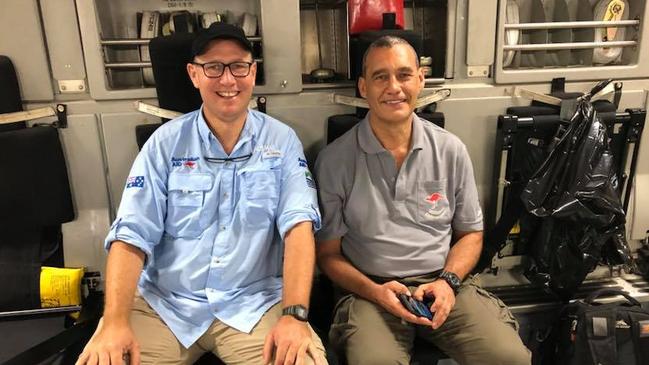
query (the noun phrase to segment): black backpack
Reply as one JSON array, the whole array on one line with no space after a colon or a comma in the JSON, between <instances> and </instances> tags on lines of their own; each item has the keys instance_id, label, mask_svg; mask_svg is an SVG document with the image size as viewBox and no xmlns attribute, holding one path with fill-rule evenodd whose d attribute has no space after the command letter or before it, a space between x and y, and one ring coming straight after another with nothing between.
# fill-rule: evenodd
<instances>
[{"instance_id":1,"label":"black backpack","mask_svg":"<svg viewBox=\"0 0 649 365\"><path fill-rule=\"evenodd\" d=\"M566 305L563 309L550 337L546 343L549 347L544 358L543 364L567 365L649 365L649 310L643 309L637 300L624 291L612 289L602 289L593 293L583 301L578 301ZM601 295L622 295L627 301L604 304L593 302Z\"/></svg>"}]
</instances>

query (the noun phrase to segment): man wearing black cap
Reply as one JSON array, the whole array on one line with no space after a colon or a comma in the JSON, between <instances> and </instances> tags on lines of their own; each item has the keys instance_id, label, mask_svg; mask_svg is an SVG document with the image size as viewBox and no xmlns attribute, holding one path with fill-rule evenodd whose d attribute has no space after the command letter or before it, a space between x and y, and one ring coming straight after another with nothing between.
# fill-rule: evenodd
<instances>
[{"instance_id":1,"label":"man wearing black cap","mask_svg":"<svg viewBox=\"0 0 649 365\"><path fill-rule=\"evenodd\" d=\"M204 101L202 107L165 124L151 136L136 159L125 187L119 211L106 240L108 255L104 319L79 359L78 364L122 364L123 355L128 354L132 364L192 364L203 352L211 351L228 364L299 364L326 364L322 344L307 322L309 296L315 260L313 231L321 226L314 183L305 161L302 146L293 129L266 115L247 108L254 86L257 66L252 56L252 47L240 28L216 22L197 36L192 46L193 58L187 65L188 75Z\"/></svg>"}]
</instances>

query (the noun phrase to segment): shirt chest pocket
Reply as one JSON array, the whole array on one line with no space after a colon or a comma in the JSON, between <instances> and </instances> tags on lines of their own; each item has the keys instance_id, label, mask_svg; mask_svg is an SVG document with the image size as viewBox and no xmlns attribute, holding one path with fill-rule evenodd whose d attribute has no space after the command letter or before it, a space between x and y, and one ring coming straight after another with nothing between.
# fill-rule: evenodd
<instances>
[{"instance_id":1,"label":"shirt chest pocket","mask_svg":"<svg viewBox=\"0 0 649 365\"><path fill-rule=\"evenodd\" d=\"M445 231L451 223L453 212L450 201L454 198L448 196L447 182L444 178L443 180L419 181L417 188L417 218L419 223Z\"/></svg>"},{"instance_id":2,"label":"shirt chest pocket","mask_svg":"<svg viewBox=\"0 0 649 365\"><path fill-rule=\"evenodd\" d=\"M206 214L204 207L205 195L212 187L214 182L214 178L211 174L195 173L190 174L184 173L170 173L168 183L168 195L167 214L165 222L165 231L169 234L175 237L182 237L195 238L201 235L202 231L206 228L205 218Z\"/></svg>"},{"instance_id":3,"label":"shirt chest pocket","mask_svg":"<svg viewBox=\"0 0 649 365\"><path fill-rule=\"evenodd\" d=\"M242 192L245 198L242 214L247 227L254 228L263 228L272 225L277 212L277 207L279 202L281 178L280 159L274 159L278 161L266 163L259 167L245 171L241 176L242 180Z\"/></svg>"}]
</instances>

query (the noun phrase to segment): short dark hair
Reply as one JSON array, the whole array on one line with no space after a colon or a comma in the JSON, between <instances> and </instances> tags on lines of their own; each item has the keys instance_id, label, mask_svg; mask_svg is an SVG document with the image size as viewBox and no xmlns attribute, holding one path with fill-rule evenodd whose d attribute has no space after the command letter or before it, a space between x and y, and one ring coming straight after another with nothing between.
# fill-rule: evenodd
<instances>
[{"instance_id":1,"label":"short dark hair","mask_svg":"<svg viewBox=\"0 0 649 365\"><path fill-rule=\"evenodd\" d=\"M396 45L405 45L409 47L415 53L416 63L419 68L419 58L415 49L409 42L402 38L394 36L386 35L388 36L383 36L373 41L369 46L365 52L363 56L362 63L362 70L361 77L364 77L366 70L366 60L368 55L372 49L381 48L391 48Z\"/></svg>"}]
</instances>

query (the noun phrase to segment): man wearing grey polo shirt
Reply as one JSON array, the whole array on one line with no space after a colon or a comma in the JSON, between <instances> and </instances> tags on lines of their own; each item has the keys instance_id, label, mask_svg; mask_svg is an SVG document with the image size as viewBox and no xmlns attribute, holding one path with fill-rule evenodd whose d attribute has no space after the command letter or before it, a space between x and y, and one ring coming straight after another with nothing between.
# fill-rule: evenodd
<instances>
[{"instance_id":1,"label":"man wearing grey polo shirt","mask_svg":"<svg viewBox=\"0 0 649 365\"><path fill-rule=\"evenodd\" d=\"M517 334L517 323L503 303L481 288L469 274L477 262L482 248L482 217L470 159L463 143L455 136L417 117L413 112L416 99L425 84L423 74L419 68L415 51L405 40L384 36L373 43L364 56L363 71L358 83L361 95L367 99L370 109L366 118L320 153L316 166L324 228L317 234L317 254L319 267L347 294L338 302L330 335L331 343L354 365L409 364L414 338L418 337L436 345L460 364L531 364L530 354ZM428 303L434 315L432 320L412 315L399 301L398 294L405 294Z\"/></svg>"}]
</instances>

